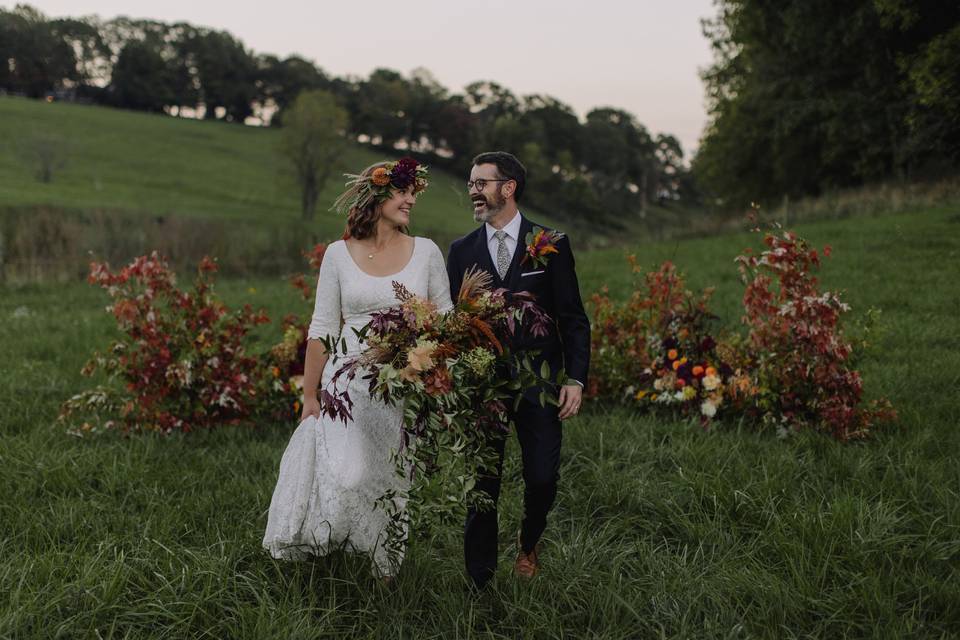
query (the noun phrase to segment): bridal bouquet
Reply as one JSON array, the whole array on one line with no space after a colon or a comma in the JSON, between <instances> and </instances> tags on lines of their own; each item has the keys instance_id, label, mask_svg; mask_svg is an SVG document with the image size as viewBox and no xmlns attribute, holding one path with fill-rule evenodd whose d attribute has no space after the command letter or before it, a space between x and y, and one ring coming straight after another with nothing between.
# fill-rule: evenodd
<instances>
[{"instance_id":1,"label":"bridal bouquet","mask_svg":"<svg viewBox=\"0 0 960 640\"><path fill-rule=\"evenodd\" d=\"M549 372L533 372L529 359L510 354L509 339L521 329L537 336L546 335L550 320L529 294L491 290L492 277L484 271L467 272L453 310L441 314L431 301L411 294L403 285L393 282L398 305L375 314L360 336L368 348L359 356L345 362L335 373L331 384L321 391L321 405L328 416L346 421L350 419L352 404L344 382L359 376L369 381L371 396L404 408L403 434L395 456L398 471L412 482L403 496L383 495L380 503L392 516L391 544L397 549L402 547L408 522L426 528L460 519L470 501L481 507L485 497L472 491L479 473L493 470L496 459L487 435L508 426L507 404L519 401L522 391L544 385ZM541 402L547 402L546 391L541 391ZM335 345L326 345L332 354Z\"/></svg>"}]
</instances>

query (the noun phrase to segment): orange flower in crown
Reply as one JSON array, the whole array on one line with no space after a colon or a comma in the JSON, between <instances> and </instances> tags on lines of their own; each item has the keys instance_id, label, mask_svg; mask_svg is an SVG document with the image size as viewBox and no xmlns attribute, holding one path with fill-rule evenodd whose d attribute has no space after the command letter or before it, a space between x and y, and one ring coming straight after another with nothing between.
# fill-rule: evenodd
<instances>
[{"instance_id":1,"label":"orange flower in crown","mask_svg":"<svg viewBox=\"0 0 960 640\"><path fill-rule=\"evenodd\" d=\"M547 230L540 227L534 227L533 231L528 233L525 240L526 246L521 264L531 261L537 267L545 267L548 261L548 256L559 252L556 245L564 237L563 233L553 230Z\"/></svg>"},{"instance_id":2,"label":"orange flower in crown","mask_svg":"<svg viewBox=\"0 0 960 640\"><path fill-rule=\"evenodd\" d=\"M375 203L381 203L389 198L393 190L404 190L413 185L415 195L425 190L429 184L427 167L411 157L405 157L395 162L388 162L376 168L368 175L345 174L349 179L346 185L347 189L337 198L332 209L345 214L355 207L364 209Z\"/></svg>"}]
</instances>

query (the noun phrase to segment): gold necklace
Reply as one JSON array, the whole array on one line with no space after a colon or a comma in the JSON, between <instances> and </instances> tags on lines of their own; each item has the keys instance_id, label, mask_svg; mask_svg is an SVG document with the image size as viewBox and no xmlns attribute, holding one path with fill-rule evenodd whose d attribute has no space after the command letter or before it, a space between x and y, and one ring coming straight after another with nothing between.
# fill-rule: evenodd
<instances>
[{"instance_id":1,"label":"gold necklace","mask_svg":"<svg viewBox=\"0 0 960 640\"><path fill-rule=\"evenodd\" d=\"M373 246L376 251L372 251L367 254L367 260L373 260L373 257L385 249L386 249L388 244L390 244L389 240L380 248L376 250L377 244L375 241L373 244Z\"/></svg>"},{"instance_id":2,"label":"gold necklace","mask_svg":"<svg viewBox=\"0 0 960 640\"><path fill-rule=\"evenodd\" d=\"M367 258L371 260L379 253L383 251L383 250L387 248L387 243L381 248L373 251L367 254ZM373 247L376 247L375 243Z\"/></svg>"}]
</instances>

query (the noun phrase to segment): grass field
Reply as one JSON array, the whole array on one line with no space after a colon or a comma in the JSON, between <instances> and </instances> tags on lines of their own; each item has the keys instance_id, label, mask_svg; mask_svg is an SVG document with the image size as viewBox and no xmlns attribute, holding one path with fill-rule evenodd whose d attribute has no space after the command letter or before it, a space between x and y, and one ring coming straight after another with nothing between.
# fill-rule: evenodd
<instances>
[{"instance_id":1,"label":"grass field","mask_svg":"<svg viewBox=\"0 0 960 640\"><path fill-rule=\"evenodd\" d=\"M45 205L68 210L105 210L141 216L176 216L190 219L250 225L255 229L293 225L300 229L299 192L277 151L279 130L174 118L100 107L0 97L0 204L9 207ZM450 240L470 230L474 224L464 183L467 178L436 170L431 173L431 188L419 199L414 218L421 234ZM338 238L343 230L343 219L325 210L342 190L342 173L357 172L383 156L358 146L349 146L320 195L316 219L308 225L312 233L322 238ZM37 138L55 139L65 148L67 162L50 184L36 182L32 167L25 159Z\"/></svg>"},{"instance_id":2,"label":"grass field","mask_svg":"<svg viewBox=\"0 0 960 640\"><path fill-rule=\"evenodd\" d=\"M509 573L512 533L518 527L521 489L516 446L510 445L502 506L502 567L492 589L477 599L466 594L458 530L442 531L414 542L395 589L381 589L360 559L341 554L302 564L278 564L258 548L279 459L292 425L168 437L74 439L53 424L60 401L91 383L77 373L90 351L107 343L113 331L101 292L82 285L33 285L0 289L0 425L0 638L526 638L955 637L960 634L960 402L960 211L946 207L800 227L803 235L835 250L822 275L828 286L844 289L858 316L871 306L881 308L883 333L862 366L869 396L887 395L900 412L900 421L863 444L842 445L820 436L802 435L782 440L729 427L710 432L596 405L566 427L560 496L546 535L543 574L532 583L517 583ZM651 266L669 257L687 271L692 286L718 285L715 308L731 325L737 322L740 290L732 257L757 238L737 235L635 248L640 262ZM267 307L274 317L304 309L281 279L225 280L218 288L231 304L248 301ZM584 296L606 284L617 296L627 293L630 277L621 249L577 254Z\"/></svg>"},{"instance_id":3,"label":"grass field","mask_svg":"<svg viewBox=\"0 0 960 640\"><path fill-rule=\"evenodd\" d=\"M342 173L355 172L384 157L379 152L356 145L347 148L322 192L315 220L301 221L298 190L277 150L279 130L192 120L92 106L0 97L0 281L78 280L92 254L117 263L154 248L162 250L179 268L209 252L218 256L225 270L234 275L286 273L299 266L299 251L315 243L341 237L344 219L326 210L343 187ZM600 247L622 244L627 238L686 231L712 222L708 218L673 205L668 209L650 205L645 219L627 215L617 218L618 228L578 218L562 219L524 203L524 212L537 221L574 233L585 246ZM430 188L419 200L412 219L416 233L434 238L442 247L472 229L474 224L464 183L467 177L433 168ZM63 151L66 163L46 185L35 179L37 149L52 144Z\"/></svg>"},{"instance_id":4,"label":"grass field","mask_svg":"<svg viewBox=\"0 0 960 640\"><path fill-rule=\"evenodd\" d=\"M78 280L92 255L117 263L155 248L164 252L180 270L205 254L217 255L226 271L235 275L287 273L303 265L298 253L316 242L336 240L343 233L344 218L326 209L343 189L343 173L355 173L384 156L357 145L348 146L321 193L315 219L302 221L298 189L277 150L279 130L191 120L92 106L0 97L0 281ZM420 197L412 219L417 234L434 238L443 247L473 228L472 212L464 184L466 177L433 169L430 189ZM35 148L51 142L64 149L66 164L48 184L35 179ZM557 219L528 207L527 213L543 224L557 225Z\"/></svg>"}]
</instances>

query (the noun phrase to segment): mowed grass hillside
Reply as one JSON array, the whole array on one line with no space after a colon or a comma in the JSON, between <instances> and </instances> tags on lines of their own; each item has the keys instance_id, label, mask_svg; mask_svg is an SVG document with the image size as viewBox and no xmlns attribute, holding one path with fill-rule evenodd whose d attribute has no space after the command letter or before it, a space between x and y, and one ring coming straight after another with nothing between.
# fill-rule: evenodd
<instances>
[{"instance_id":1,"label":"mowed grass hillside","mask_svg":"<svg viewBox=\"0 0 960 640\"><path fill-rule=\"evenodd\" d=\"M107 210L155 216L179 216L270 226L297 224L300 218L299 190L278 150L279 130L176 118L100 107L3 97L0 101L0 206L50 205L69 210ZM466 178L433 169L430 189L421 196L413 215L413 232L444 242L463 234L474 226L465 185ZM343 218L326 210L342 190L344 173L355 173L383 158L382 154L351 144L338 161L319 199L317 215L310 227L319 238L338 238L343 231ZM66 164L48 185L37 182L29 159L39 140L52 141L63 148Z\"/></svg>"},{"instance_id":2,"label":"mowed grass hillside","mask_svg":"<svg viewBox=\"0 0 960 640\"><path fill-rule=\"evenodd\" d=\"M546 535L543 572L533 583L518 583L509 572L520 512L521 481L516 446L509 449L501 512L501 570L491 590L477 598L465 591L459 530L438 531L414 541L395 588L381 589L362 560L343 555L294 565L272 562L259 545L280 457L293 425L280 424L179 436L71 438L54 422L60 401L93 383L77 373L89 354L114 336L103 293L83 285L34 285L0 290L0 352L4 353L0 406L0 637L210 638L740 638L879 637L944 638L960 636L960 409L957 399L960 365L960 216L954 208L802 226L799 231L813 242L835 247L821 275L828 286L844 290L856 320L872 305L883 310L874 349L861 361L868 397L889 396L901 418L867 442L843 445L813 433L781 439L728 426L706 433L697 427L596 405L565 426L560 495ZM641 264L652 266L669 257L688 273L691 286L718 285L714 306L729 327L737 324L740 293L733 256L759 238L742 235L635 248ZM231 305L247 302L266 306L274 317L308 309L279 278L226 280L217 287ZM627 294L631 277L622 250L577 254L584 297L605 284L618 298ZM267 328L264 345L279 337Z\"/></svg>"}]
</instances>

